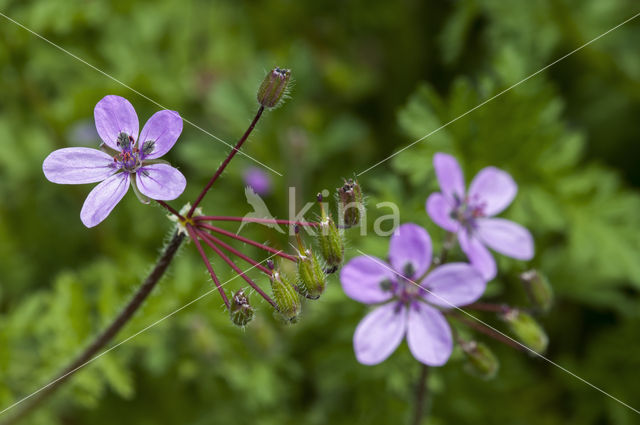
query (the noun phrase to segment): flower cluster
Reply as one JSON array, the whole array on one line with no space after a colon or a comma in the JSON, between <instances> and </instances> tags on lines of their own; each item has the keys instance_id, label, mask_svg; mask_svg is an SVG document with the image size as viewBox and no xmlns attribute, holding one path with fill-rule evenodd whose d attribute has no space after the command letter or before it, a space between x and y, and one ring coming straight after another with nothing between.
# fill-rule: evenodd
<instances>
[{"instance_id":1,"label":"flower cluster","mask_svg":"<svg viewBox=\"0 0 640 425\"><path fill-rule=\"evenodd\" d=\"M350 180L337 190L340 212L350 207L347 224L338 226L318 195L321 213L319 222L294 221L254 217L204 216L199 206L206 194L247 139L265 110L278 106L286 96L291 75L288 69L275 68L265 78L257 94L259 108L251 124L192 204L188 203L183 210L178 211L163 201L174 200L183 193L187 180L178 170L159 158L171 149L182 132L182 119L177 112L165 110L155 113L139 133L138 117L132 105L124 98L112 95L106 96L97 103L94 113L96 128L102 142L98 150L80 147L59 149L51 153L43 162L43 170L47 179L55 183L66 184L100 183L89 194L79 215L86 227L93 227L104 221L131 186L141 202L150 203L152 199L170 212L172 218L177 224L177 232L188 235L196 247L234 323L244 327L255 315L247 293L243 288L228 296L204 250L209 247L214 254L230 267L288 323L297 321L301 308L301 298L318 299L325 290L327 275L335 272L342 265L344 254L344 229L357 224L362 206L362 193L358 182ZM245 237L217 226L217 222L257 222L271 226L286 225L296 230L297 253L291 254ZM270 189L270 178L261 170L253 168L245 174L245 182L257 193L267 194ZM235 263L234 256L266 274L271 287L272 296L268 294ZM267 262L254 260L222 239L229 238L261 249L270 256ZM305 244L299 232L300 227L310 228L317 248ZM269 259L279 257L278 265Z\"/></svg>"},{"instance_id":2,"label":"flower cluster","mask_svg":"<svg viewBox=\"0 0 640 425\"><path fill-rule=\"evenodd\" d=\"M449 233L441 253L434 262L432 243L428 232L417 224L409 223L398 226L390 240L388 262L368 255L358 256L347 263L342 269L340 277L345 294L355 300L375 307L357 326L353 339L355 355L359 362L368 365L380 363L392 354L406 336L409 349L416 359L425 365L440 366L446 363L451 355L455 339L459 342L471 365L484 376L493 375L497 368L495 357L485 344L466 340L458 333L453 331L447 318L455 318L481 332L510 343L492 329L458 314L461 307L498 313L516 336L535 352L546 350L547 339L544 332L528 312L501 304L478 303L485 290L487 283L497 276L496 263L486 247L508 256L522 260L530 260L534 255L533 238L525 228L511 221L494 217L511 203L517 193L517 186L509 174L494 167L483 168L474 178L466 192L462 171L454 157L439 152L434 157L434 165L441 192L432 194L427 198L426 211L433 221ZM533 303L542 311L548 310L551 299L550 287L536 271L524 273L522 278ZM462 253L468 261L446 262L452 241L457 239Z\"/></svg>"}]
</instances>

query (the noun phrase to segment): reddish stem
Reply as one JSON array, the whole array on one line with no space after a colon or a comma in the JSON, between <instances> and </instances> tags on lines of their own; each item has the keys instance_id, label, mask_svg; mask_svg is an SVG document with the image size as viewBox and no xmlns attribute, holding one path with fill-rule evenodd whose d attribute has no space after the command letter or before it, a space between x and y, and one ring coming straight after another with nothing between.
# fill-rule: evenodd
<instances>
[{"instance_id":1,"label":"reddish stem","mask_svg":"<svg viewBox=\"0 0 640 425\"><path fill-rule=\"evenodd\" d=\"M204 237L204 231L195 230L196 234L200 236L203 241L221 258L253 288L257 292L268 302L275 308L277 309L277 304L252 280L242 271L238 268L236 264L230 259L211 241Z\"/></svg>"},{"instance_id":2,"label":"reddish stem","mask_svg":"<svg viewBox=\"0 0 640 425\"><path fill-rule=\"evenodd\" d=\"M202 223L198 223L197 226L203 228L210 230L217 233L222 234L235 239L246 243L264 250L270 252L294 262L297 262L297 257L287 254L281 251L263 244L261 244L250 239L240 236L228 231L208 224Z\"/></svg>"},{"instance_id":3,"label":"reddish stem","mask_svg":"<svg viewBox=\"0 0 640 425\"><path fill-rule=\"evenodd\" d=\"M477 302L472 304L465 306L465 308L470 309L481 311L493 312L498 313L505 313L509 311L510 307L504 304L500 304L480 302Z\"/></svg>"},{"instance_id":4,"label":"reddish stem","mask_svg":"<svg viewBox=\"0 0 640 425\"><path fill-rule=\"evenodd\" d=\"M197 236L196 231L191 225L187 225L186 228L189 234L200 254L217 288L220 293L223 300L228 310L230 307L230 305L226 295L205 253L199 241Z\"/></svg>"},{"instance_id":5,"label":"reddish stem","mask_svg":"<svg viewBox=\"0 0 640 425\"><path fill-rule=\"evenodd\" d=\"M160 200L156 200L157 203L165 208L170 212L180 219L180 220L184 222L185 220L185 218L176 210L165 202Z\"/></svg>"},{"instance_id":6,"label":"reddish stem","mask_svg":"<svg viewBox=\"0 0 640 425\"><path fill-rule=\"evenodd\" d=\"M247 139L264 111L264 106L260 106L256 114L249 127L223 162L219 167L216 172L199 195L189 211L186 217L191 218L195 210L213 184L217 180L231 160L239 150L243 144Z\"/></svg>"},{"instance_id":7,"label":"reddish stem","mask_svg":"<svg viewBox=\"0 0 640 425\"><path fill-rule=\"evenodd\" d=\"M229 216L197 216L192 218L196 221L220 221L243 222L254 222L261 223L278 224L289 225L312 226L319 226L321 223L309 222L302 222L279 219L256 218L252 218Z\"/></svg>"},{"instance_id":8,"label":"reddish stem","mask_svg":"<svg viewBox=\"0 0 640 425\"><path fill-rule=\"evenodd\" d=\"M200 230L199 234L214 243L224 248L228 251L254 266L271 277L272 271L251 258L245 255L236 249L217 238L204 230Z\"/></svg>"},{"instance_id":9,"label":"reddish stem","mask_svg":"<svg viewBox=\"0 0 640 425\"><path fill-rule=\"evenodd\" d=\"M486 335L514 348L518 349L522 351L528 352L529 350L509 338L506 337L500 333L474 320L470 320L453 311L448 311L446 315L454 318L464 324Z\"/></svg>"}]
</instances>

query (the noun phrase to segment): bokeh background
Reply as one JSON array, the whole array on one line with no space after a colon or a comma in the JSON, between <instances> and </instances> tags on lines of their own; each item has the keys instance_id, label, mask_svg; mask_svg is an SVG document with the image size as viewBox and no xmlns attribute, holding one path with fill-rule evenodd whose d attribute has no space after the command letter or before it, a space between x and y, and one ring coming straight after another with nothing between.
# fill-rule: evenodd
<instances>
[{"instance_id":1,"label":"bokeh background","mask_svg":"<svg viewBox=\"0 0 640 425\"><path fill-rule=\"evenodd\" d=\"M243 132L256 110L255 91L266 71L276 65L291 68L296 81L287 104L265 116L245 151L284 175L271 175L272 193L264 199L275 216L287 217L287 187L296 186L300 204L363 170L640 11L636 0L570 0L348 1L194 1L0 0L0 11L226 141L233 142ZM504 215L527 226L535 236L537 252L530 264L499 258L500 271L486 298L527 305L517 274L532 266L546 272L557 294L555 308L540 321L550 334L548 357L635 407L640 407L640 170L638 166L640 131L640 19L630 22L359 178L368 196L370 221L390 211L375 206L387 200L401 205L401 220L426 226L437 245L444 232L431 224L424 210L424 199L437 188L431 163L434 151L452 152L462 161L468 179L483 166L494 165L509 171L519 184L519 195ZM0 409L40 387L114 317L149 269L172 227L162 208L142 205L130 192L104 223L89 231L79 221L79 211L91 186L59 186L45 180L40 164L51 150L69 146L98 146L92 119L94 104L107 93L125 96L134 104L142 124L159 107L0 16ZM405 423L409 418L419 366L404 345L385 363L371 368L355 362L350 338L367 308L345 297L335 275L320 301L305 304L301 322L289 327L275 321L267 304L254 297L259 316L244 331L232 326L217 295L208 296L87 366L24 424L376 424ZM502 361L498 377L487 382L466 374L461 353L430 374L428 424L638 424L638 415L545 362L481 337ZM187 244L149 300L113 343L120 341L212 288L193 246ZM194 197L229 150L224 145L187 124L181 138L167 158L188 177L187 191L173 205L178 207ZM207 214L243 215L247 212L242 175L254 163L238 156L203 204ZM388 238L349 232L347 256L354 257L356 248L385 257ZM287 248L289 240L266 228L251 224L242 233ZM213 259L223 281L234 276ZM491 315L481 316L503 330L505 325ZM241 288L239 278L227 286Z\"/></svg>"}]
</instances>

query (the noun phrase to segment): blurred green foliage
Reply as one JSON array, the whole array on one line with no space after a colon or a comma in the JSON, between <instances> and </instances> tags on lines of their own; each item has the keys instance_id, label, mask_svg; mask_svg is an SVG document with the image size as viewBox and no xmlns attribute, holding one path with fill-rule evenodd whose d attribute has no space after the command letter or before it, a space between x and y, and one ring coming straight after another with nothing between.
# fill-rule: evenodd
<instances>
[{"instance_id":1,"label":"blurred green foliage","mask_svg":"<svg viewBox=\"0 0 640 425\"><path fill-rule=\"evenodd\" d=\"M255 92L266 70L276 65L292 68L295 84L290 101L264 117L245 151L284 176L273 175L274 192L266 201L274 215L287 217L288 186L296 187L300 204L411 143L640 11L633 0L486 0L374 2L263 0L248 2L194 1L0 0L0 11L230 144L242 133L256 110ZM427 220L423 201L437 187L430 162L434 151L455 153L469 178L483 166L494 165L509 171L519 184L519 196L505 215L529 227L536 238L537 256L530 265L499 257L500 275L490 286L489 296L519 304L526 302L516 274L533 265L549 275L559 300L543 322L551 338L548 357L637 408L640 355L640 208L639 127L640 103L640 22L634 20L359 177L368 195L369 224L389 210L375 205L389 200L402 206L402 220L426 225L437 244L444 234ZM149 269L172 226L160 208L141 205L130 193L102 225L87 231L78 220L88 186L57 186L43 179L41 162L51 150L76 145L96 146L91 113L96 102L108 93L130 98L143 122L160 107L0 16L0 409L40 387L114 317ZM257 319L243 331L232 326L216 294L204 298L86 366L59 393L24 423L39 424L210 424L400 424L408 419L419 368L404 346L382 365L368 368L355 362L351 342L353 330L367 308L346 298L334 276L320 301L304 304L301 323L286 327L274 320L266 303L260 303ZM446 366L431 373L429 423L635 424L636 414L543 361L485 339L502 362L497 378L487 382L465 374L459 351ZM112 344L117 344L212 288L192 245L186 245L144 307ZM188 189L175 206L192 199L227 153L228 147L187 123L180 141L167 157L188 176ZM204 203L205 213L243 216L247 211L241 174L253 162L239 155ZM356 248L384 258L388 241L385 237L360 237L356 229L349 234L348 257L356 255ZM251 224L244 231L256 239L286 248L289 241L271 230ZM224 282L234 276L217 260L213 261ZM236 278L227 287L242 287Z\"/></svg>"}]
</instances>

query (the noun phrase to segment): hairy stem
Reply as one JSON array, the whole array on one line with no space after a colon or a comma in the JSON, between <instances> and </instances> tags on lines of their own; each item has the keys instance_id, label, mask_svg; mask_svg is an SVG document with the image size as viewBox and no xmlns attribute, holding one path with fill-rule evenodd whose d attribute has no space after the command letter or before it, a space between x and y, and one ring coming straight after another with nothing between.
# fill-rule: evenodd
<instances>
[{"instance_id":1,"label":"hairy stem","mask_svg":"<svg viewBox=\"0 0 640 425\"><path fill-rule=\"evenodd\" d=\"M228 231L208 224L202 223L198 223L197 226L217 233L225 235L232 238L254 246L282 257L294 262L297 262L297 257L287 254L279 250L260 243L254 241L250 239L240 236Z\"/></svg>"},{"instance_id":2,"label":"hairy stem","mask_svg":"<svg viewBox=\"0 0 640 425\"><path fill-rule=\"evenodd\" d=\"M255 116L250 125L243 135L233 148L232 150L219 167L213 176L199 195L195 202L193 204L187 215L188 218L191 218L195 210L213 184L217 180L231 160L239 150L244 143L248 138L264 111L264 106L260 106Z\"/></svg>"},{"instance_id":3,"label":"hairy stem","mask_svg":"<svg viewBox=\"0 0 640 425\"><path fill-rule=\"evenodd\" d=\"M8 425L16 423L34 410L46 399L51 395L76 372L81 368L95 359L95 355L111 341L122 328L131 318L151 292L165 272L171 262L184 239L184 235L176 232L166 246L152 270L127 304L106 329L101 332L73 361L48 384L37 391L8 407L4 411L21 404L20 410L1 424Z\"/></svg>"}]
</instances>

